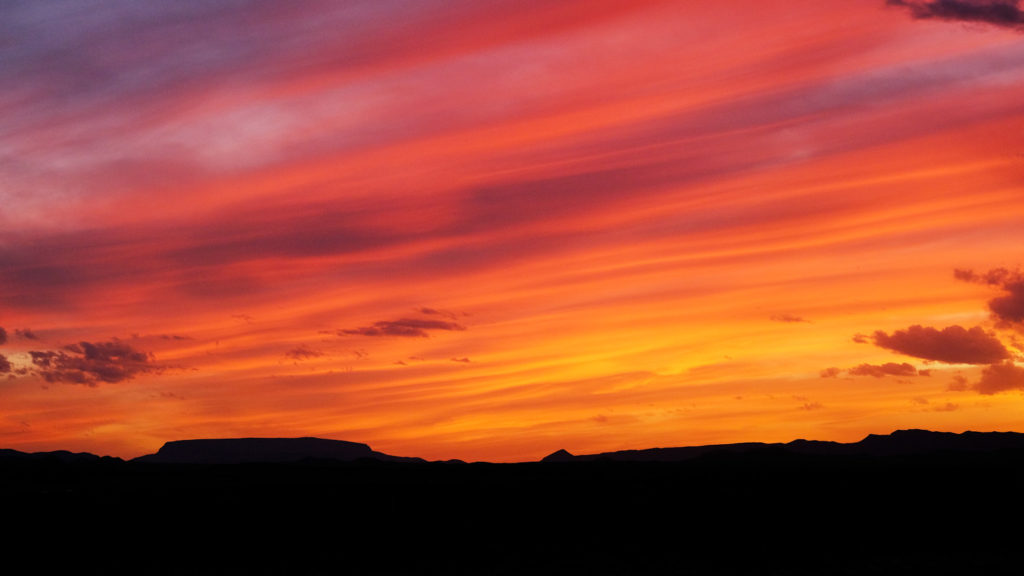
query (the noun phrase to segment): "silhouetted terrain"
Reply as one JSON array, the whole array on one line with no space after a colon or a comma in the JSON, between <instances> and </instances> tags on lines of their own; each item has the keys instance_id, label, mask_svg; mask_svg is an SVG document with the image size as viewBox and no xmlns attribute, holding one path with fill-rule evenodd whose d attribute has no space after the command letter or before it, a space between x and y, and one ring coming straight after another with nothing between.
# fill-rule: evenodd
<instances>
[{"instance_id":1,"label":"silhouetted terrain","mask_svg":"<svg viewBox=\"0 0 1024 576\"><path fill-rule=\"evenodd\" d=\"M228 464L265 462L282 463L313 459L352 461L366 458L386 461L425 462L421 459L397 457L374 451L366 444L306 437L302 438L252 438L230 439L202 439L166 442L157 453L134 459L139 462L166 463L193 463Z\"/></svg>"},{"instance_id":2,"label":"silhouetted terrain","mask_svg":"<svg viewBox=\"0 0 1024 576\"><path fill-rule=\"evenodd\" d=\"M870 437L855 444L797 443L708 450L682 461L621 461L611 458L518 464L393 462L361 457L350 461L308 458L286 463L172 463L0 453L0 488L5 496L5 524L16 532L5 541L6 559L27 558L39 573L241 574L1019 574L1019 517L1024 508L1017 493L1024 478L1024 452L1019 435L942 435L913 431Z\"/></svg>"},{"instance_id":3,"label":"silhouetted terrain","mask_svg":"<svg viewBox=\"0 0 1024 576\"><path fill-rule=\"evenodd\" d=\"M960 434L922 430L898 430L889 435L869 435L859 442L846 444L834 442L799 440L784 444L748 443L619 451L588 455L574 455L563 449L543 458L543 462L557 462L607 460L630 462L671 462L688 460L709 454L744 454L769 450L782 451L790 453L826 456L873 456L922 455L946 452L987 452L1011 449L1024 449L1024 434L1011 432L990 432L984 433L968 431Z\"/></svg>"}]
</instances>

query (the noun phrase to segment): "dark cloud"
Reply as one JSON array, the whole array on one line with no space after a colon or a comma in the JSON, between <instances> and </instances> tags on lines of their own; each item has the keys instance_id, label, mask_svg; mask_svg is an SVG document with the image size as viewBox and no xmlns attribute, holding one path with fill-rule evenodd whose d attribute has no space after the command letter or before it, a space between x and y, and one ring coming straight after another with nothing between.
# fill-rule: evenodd
<instances>
[{"instance_id":1,"label":"dark cloud","mask_svg":"<svg viewBox=\"0 0 1024 576\"><path fill-rule=\"evenodd\" d=\"M13 367L9 361L4 355L0 355L0 374L5 374L11 372Z\"/></svg>"},{"instance_id":2,"label":"dark cloud","mask_svg":"<svg viewBox=\"0 0 1024 576\"><path fill-rule=\"evenodd\" d=\"M810 411L822 409L824 407L821 403L817 402L808 402L799 407L800 410Z\"/></svg>"},{"instance_id":3,"label":"dark cloud","mask_svg":"<svg viewBox=\"0 0 1024 576\"><path fill-rule=\"evenodd\" d=\"M1018 270L1011 271L1005 268L996 268L984 273L976 273L972 270L954 269L954 277L967 282L1000 287L1006 294L988 301L988 306L995 320L1002 324L1024 324L1024 275Z\"/></svg>"},{"instance_id":4,"label":"dark cloud","mask_svg":"<svg viewBox=\"0 0 1024 576\"><path fill-rule=\"evenodd\" d=\"M1018 0L935 0L931 1L919 0L887 0L888 5L908 8L915 19L935 19L970 22L979 22L1024 30L1024 13L1021 9Z\"/></svg>"},{"instance_id":5,"label":"dark cloud","mask_svg":"<svg viewBox=\"0 0 1024 576\"><path fill-rule=\"evenodd\" d=\"M976 273L970 269L954 269L954 278L967 282L991 285L1000 285L1008 280L1021 277L1019 272L1012 272L1005 268L999 267L984 273Z\"/></svg>"},{"instance_id":6,"label":"dark cloud","mask_svg":"<svg viewBox=\"0 0 1024 576\"><path fill-rule=\"evenodd\" d=\"M472 361L467 357L465 357L459 358L454 357L450 359L453 362L465 363L469 363Z\"/></svg>"},{"instance_id":7,"label":"dark cloud","mask_svg":"<svg viewBox=\"0 0 1024 576\"><path fill-rule=\"evenodd\" d=\"M7 334L6 330L2 327L0 327L0 345L5 344L7 340Z\"/></svg>"},{"instance_id":8,"label":"dark cloud","mask_svg":"<svg viewBox=\"0 0 1024 576\"><path fill-rule=\"evenodd\" d=\"M15 333L18 337L22 339L33 340L39 340L39 337L35 333L28 329L16 329Z\"/></svg>"},{"instance_id":9,"label":"dark cloud","mask_svg":"<svg viewBox=\"0 0 1024 576\"><path fill-rule=\"evenodd\" d=\"M787 323L809 323L811 322L799 316L788 314L781 314L779 315L774 315L769 318L773 321Z\"/></svg>"},{"instance_id":10,"label":"dark cloud","mask_svg":"<svg viewBox=\"0 0 1024 576\"><path fill-rule=\"evenodd\" d=\"M36 368L35 372L49 382L64 382L94 386L101 382L113 383L130 380L140 374L161 372L163 368L155 363L152 354L140 351L117 339L105 342L82 342L67 346L57 351L29 351L32 361Z\"/></svg>"},{"instance_id":11,"label":"dark cloud","mask_svg":"<svg viewBox=\"0 0 1024 576\"><path fill-rule=\"evenodd\" d=\"M1018 279L1017 281L1005 283L1002 288L1009 294L995 298L989 301L988 305L992 313L998 320L1002 322L1019 324L1024 322L1024 280Z\"/></svg>"},{"instance_id":12,"label":"dark cloud","mask_svg":"<svg viewBox=\"0 0 1024 576\"><path fill-rule=\"evenodd\" d=\"M859 333L854 335L852 339L855 343L859 343L863 344L865 343L869 343L869 336Z\"/></svg>"},{"instance_id":13,"label":"dark cloud","mask_svg":"<svg viewBox=\"0 0 1024 576\"><path fill-rule=\"evenodd\" d=\"M880 347L913 357L953 364L957 363L970 364L990 364L1010 358L1010 353L996 337L979 326L969 330L957 325L952 326L939 330L935 328L915 325L905 330L897 330L890 335L882 331L876 331L873 336L874 343Z\"/></svg>"},{"instance_id":14,"label":"dark cloud","mask_svg":"<svg viewBox=\"0 0 1024 576\"><path fill-rule=\"evenodd\" d=\"M821 370L820 375L821 378L835 378L841 373L841 369L837 367L831 367Z\"/></svg>"},{"instance_id":15,"label":"dark cloud","mask_svg":"<svg viewBox=\"0 0 1024 576\"><path fill-rule=\"evenodd\" d=\"M877 378L881 378L887 376L917 376L918 372L915 367L908 363L887 363L880 365L874 365L865 363L848 370L848 374L856 376L869 376Z\"/></svg>"},{"instance_id":16,"label":"dark cloud","mask_svg":"<svg viewBox=\"0 0 1024 576\"><path fill-rule=\"evenodd\" d=\"M311 349L304 345L292 349L285 354L285 356L294 360L299 361L324 356L322 351Z\"/></svg>"},{"instance_id":17,"label":"dark cloud","mask_svg":"<svg viewBox=\"0 0 1024 576\"><path fill-rule=\"evenodd\" d=\"M972 388L985 395L991 395L1002 392L1016 390L1024 390L1024 369L1010 362L989 365L982 371L981 378Z\"/></svg>"},{"instance_id":18,"label":"dark cloud","mask_svg":"<svg viewBox=\"0 0 1024 576\"><path fill-rule=\"evenodd\" d=\"M417 309L417 311L423 314L428 315L436 315L446 317L454 320L458 316L453 312L427 307L422 307Z\"/></svg>"},{"instance_id":19,"label":"dark cloud","mask_svg":"<svg viewBox=\"0 0 1024 576\"><path fill-rule=\"evenodd\" d=\"M434 330L451 331L463 331L465 327L454 322L424 319L401 319L393 321L379 321L370 326L366 326L353 329L345 329L338 331L339 335L345 334L377 337L382 336L411 337L429 337L428 331Z\"/></svg>"}]
</instances>

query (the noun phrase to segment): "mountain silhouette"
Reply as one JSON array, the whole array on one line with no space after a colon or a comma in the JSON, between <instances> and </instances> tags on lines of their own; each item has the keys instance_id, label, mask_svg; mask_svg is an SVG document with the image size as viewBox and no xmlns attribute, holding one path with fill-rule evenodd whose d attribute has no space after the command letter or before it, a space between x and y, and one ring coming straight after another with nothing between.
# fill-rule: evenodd
<instances>
[{"instance_id":1,"label":"mountain silhouette","mask_svg":"<svg viewBox=\"0 0 1024 576\"><path fill-rule=\"evenodd\" d=\"M132 461L167 464L228 464L251 463L284 463L308 460L323 460L352 461L368 459L390 462L425 462L419 458L398 457L374 451L366 444L308 437L296 438L252 438L179 440L165 443L157 453L139 457Z\"/></svg>"},{"instance_id":2,"label":"mountain silhouette","mask_svg":"<svg viewBox=\"0 0 1024 576\"><path fill-rule=\"evenodd\" d=\"M920 574L1019 574L1019 533L1005 522L1024 515L1024 500L1012 497L1024 476L1024 434L967 432L960 434L902 430L849 443L798 440L787 443L750 443L649 449L576 456L563 449L536 463L430 462L381 454L365 444L313 438L247 438L168 441L157 453L131 461L62 451L30 454L0 449L0 488L6 496L4 518L13 529L5 538L10 558L29 559L29 571L44 573L165 574L372 574L701 575Z\"/></svg>"},{"instance_id":3,"label":"mountain silhouette","mask_svg":"<svg viewBox=\"0 0 1024 576\"><path fill-rule=\"evenodd\" d=\"M76 453L64 450L28 453L10 449L0 449L0 462L39 461L46 461L70 464L98 462L101 461L120 461L119 458L107 456L99 456L89 453Z\"/></svg>"},{"instance_id":4,"label":"mountain silhouette","mask_svg":"<svg viewBox=\"0 0 1024 576\"><path fill-rule=\"evenodd\" d=\"M866 456L873 457L923 455L944 452L989 452L1001 450L1024 449L1024 434L1013 432L978 432L968 431L961 434L914 429L895 431L888 435L871 434L856 443L843 443L824 441L797 440L787 443L745 443L628 450L585 455L574 455L565 450L559 450L543 458L541 462L578 462L599 460L629 462L679 462L710 455L765 453L769 452L824 456Z\"/></svg>"}]
</instances>

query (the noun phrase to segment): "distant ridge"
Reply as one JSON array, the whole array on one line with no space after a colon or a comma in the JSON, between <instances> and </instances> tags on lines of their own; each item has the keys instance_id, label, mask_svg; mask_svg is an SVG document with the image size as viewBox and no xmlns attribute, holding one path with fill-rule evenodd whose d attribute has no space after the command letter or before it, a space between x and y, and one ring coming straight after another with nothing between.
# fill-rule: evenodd
<instances>
[{"instance_id":1,"label":"distant ridge","mask_svg":"<svg viewBox=\"0 0 1024 576\"><path fill-rule=\"evenodd\" d=\"M309 437L296 438L252 438L183 440L167 442L156 453L135 458L135 462L189 464L285 463L306 460L323 460L352 461L366 459L393 462L425 462L421 459L398 457L374 451L366 444Z\"/></svg>"},{"instance_id":2,"label":"distant ridge","mask_svg":"<svg viewBox=\"0 0 1024 576\"><path fill-rule=\"evenodd\" d=\"M79 463L109 461L121 461L117 458L108 456L99 456L89 453L75 453L65 450L61 450L46 452L40 452L28 453L10 449L0 449L0 462L9 461L49 461L65 463Z\"/></svg>"},{"instance_id":3,"label":"distant ridge","mask_svg":"<svg viewBox=\"0 0 1024 576\"><path fill-rule=\"evenodd\" d=\"M858 442L844 443L800 439L787 443L743 443L627 450L595 454L575 455L563 449L544 457L542 463L563 463L597 461L638 462L680 462L711 455L764 456L774 454L790 454L816 456L877 457L923 455L941 453L979 453L1013 450L1024 452L1024 433L1010 432L968 432L956 433L910 429L895 431L887 435L870 434ZM395 456L372 450L367 444L310 437L296 438L245 438L180 440L167 442L156 453L134 458L130 462L173 464L291 463L305 461L363 461L427 463L423 458ZM98 462L123 462L120 458L59 450L48 452L27 453L9 449L0 449L0 463L18 463L49 462L67 464ZM447 460L448 464L466 464L460 460Z\"/></svg>"},{"instance_id":4,"label":"distant ridge","mask_svg":"<svg viewBox=\"0 0 1024 576\"><path fill-rule=\"evenodd\" d=\"M991 452L1001 450L1024 449L1024 434L1013 432L973 432L955 433L911 429L895 431L888 435L871 434L856 443L842 443L826 441L795 440L788 443L744 443L616 451L586 455L574 455L565 450L559 450L543 458L541 462L572 462L601 460L631 462L673 462L689 460L710 454L740 454L769 451L782 451L796 454L848 456L869 456L873 457L932 454L940 452Z\"/></svg>"}]
</instances>

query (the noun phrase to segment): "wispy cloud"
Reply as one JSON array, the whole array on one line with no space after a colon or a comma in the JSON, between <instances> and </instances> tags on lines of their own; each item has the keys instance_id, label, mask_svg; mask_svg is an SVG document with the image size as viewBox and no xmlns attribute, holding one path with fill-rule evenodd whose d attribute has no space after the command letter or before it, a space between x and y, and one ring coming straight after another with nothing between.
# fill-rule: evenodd
<instances>
[{"instance_id":1,"label":"wispy cloud","mask_svg":"<svg viewBox=\"0 0 1024 576\"><path fill-rule=\"evenodd\" d=\"M343 329L338 331L338 335L355 335L375 337L387 336L400 337L429 337L429 331L462 331L466 328L458 323L446 321L423 319L406 318L392 321L378 321L371 325L352 329Z\"/></svg>"},{"instance_id":2,"label":"wispy cloud","mask_svg":"<svg viewBox=\"0 0 1024 576\"><path fill-rule=\"evenodd\" d=\"M887 0L888 5L908 8L914 18L923 19L937 19L970 22L979 22L1024 30L1024 13L1021 9L1019 0Z\"/></svg>"},{"instance_id":3,"label":"wispy cloud","mask_svg":"<svg viewBox=\"0 0 1024 576\"><path fill-rule=\"evenodd\" d=\"M918 376L918 370L913 366L907 363L886 363L879 365L874 365L865 363L849 369L848 374L855 376L869 376L877 378L881 378L887 376Z\"/></svg>"}]
</instances>

